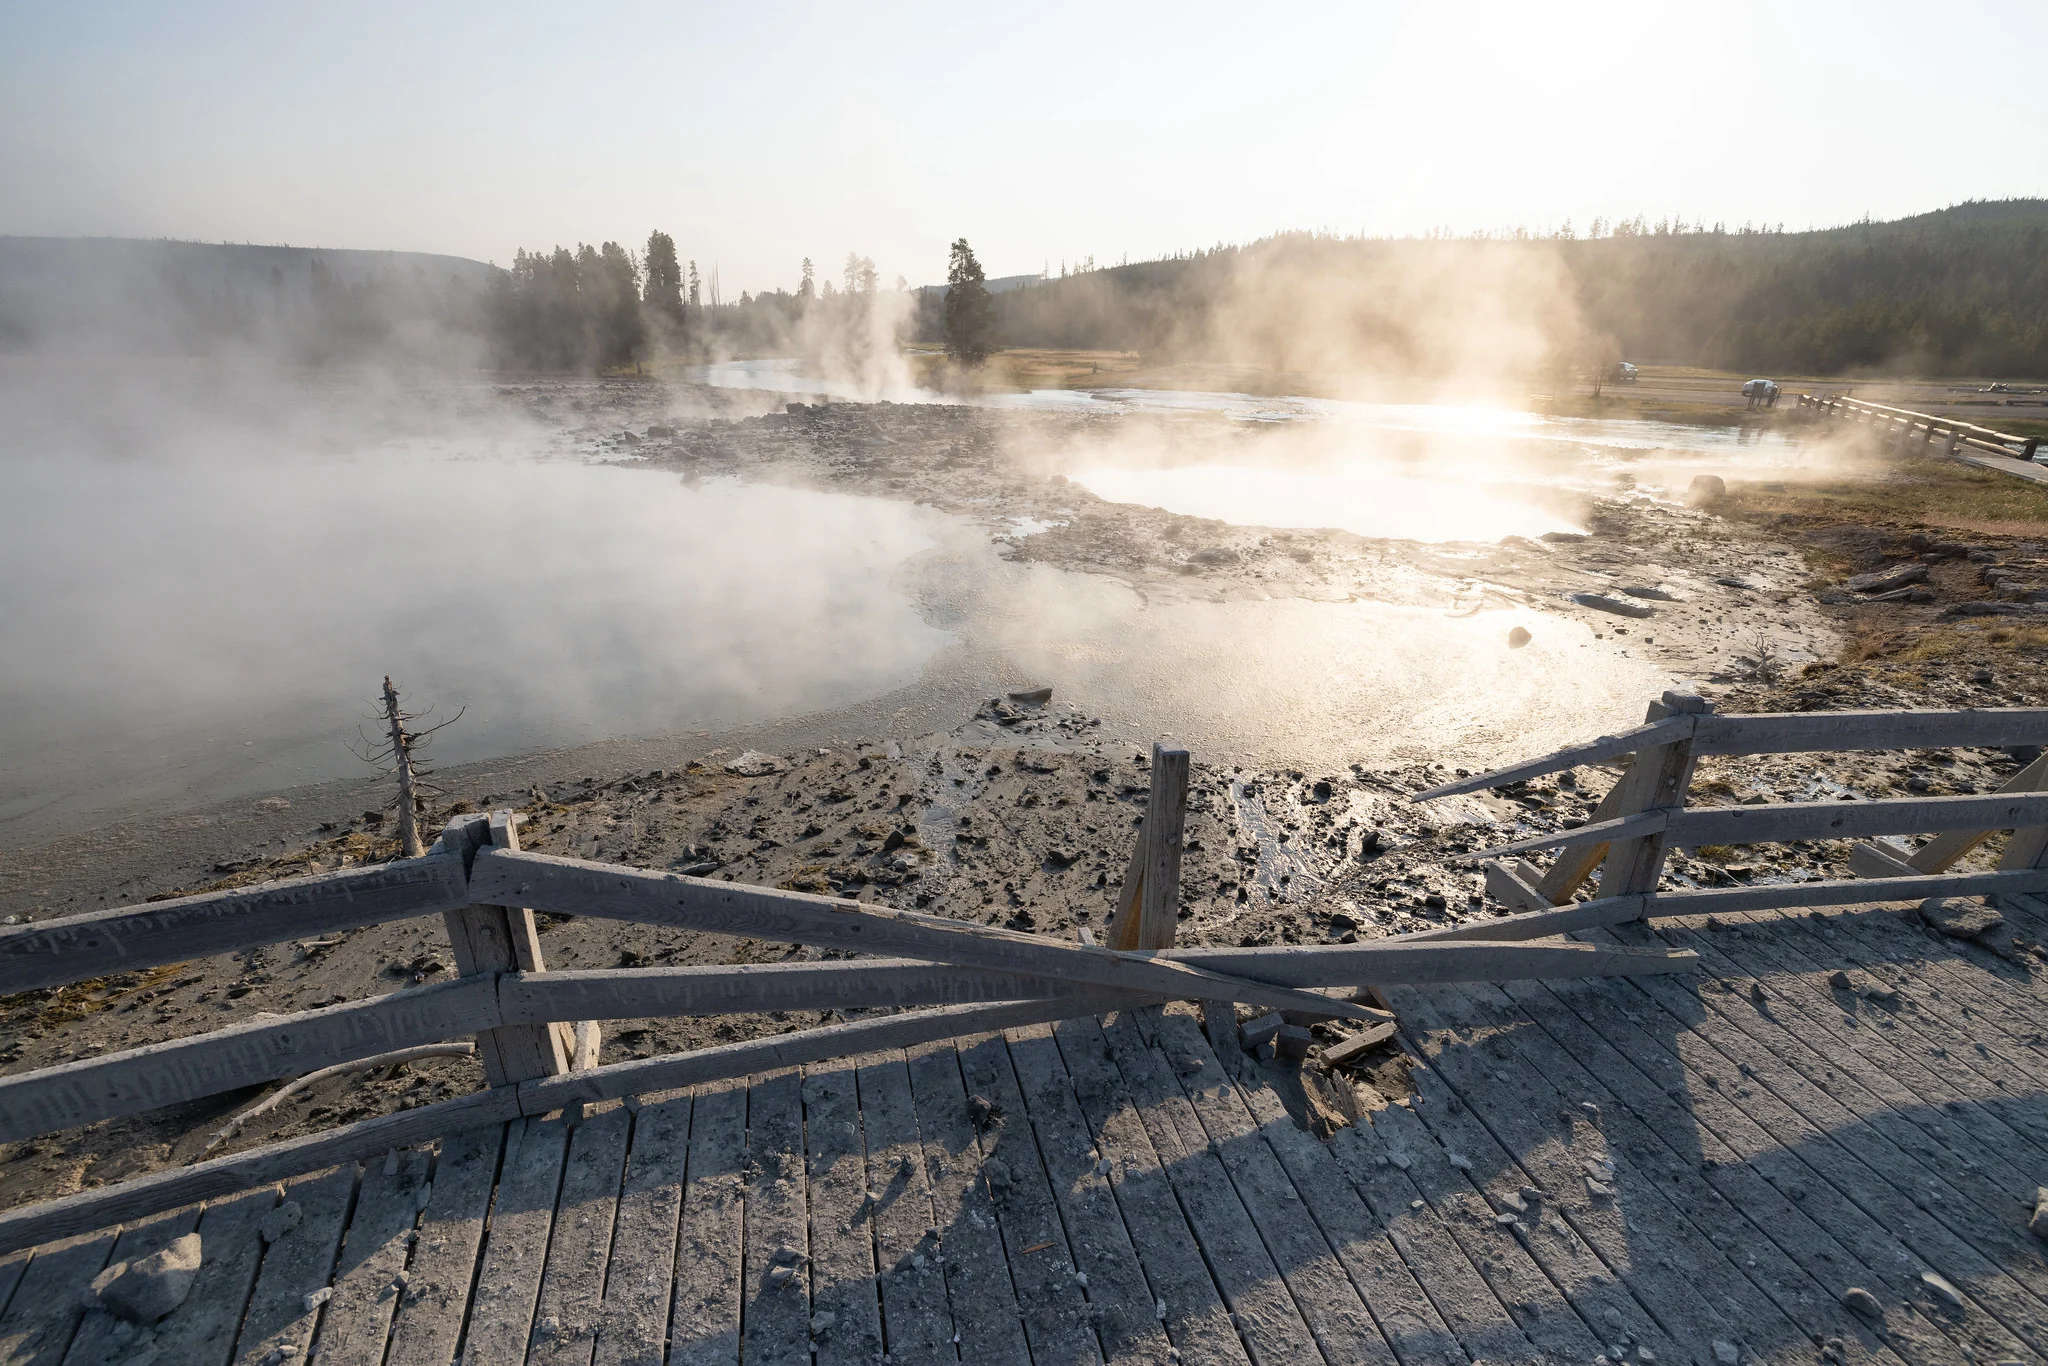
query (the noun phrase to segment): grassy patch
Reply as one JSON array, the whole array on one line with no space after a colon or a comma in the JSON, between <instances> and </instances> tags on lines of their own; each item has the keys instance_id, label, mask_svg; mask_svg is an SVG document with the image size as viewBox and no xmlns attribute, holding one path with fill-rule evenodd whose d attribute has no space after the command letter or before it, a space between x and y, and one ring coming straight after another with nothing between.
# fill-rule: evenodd
<instances>
[{"instance_id":1,"label":"grassy patch","mask_svg":"<svg viewBox=\"0 0 2048 1366\"><path fill-rule=\"evenodd\" d=\"M1834 524L1949 527L1991 534L2034 534L2048 527L2048 486L1940 459L1906 457L1851 475L1813 482L1733 485L1722 510L1735 516L1808 519Z\"/></svg>"}]
</instances>

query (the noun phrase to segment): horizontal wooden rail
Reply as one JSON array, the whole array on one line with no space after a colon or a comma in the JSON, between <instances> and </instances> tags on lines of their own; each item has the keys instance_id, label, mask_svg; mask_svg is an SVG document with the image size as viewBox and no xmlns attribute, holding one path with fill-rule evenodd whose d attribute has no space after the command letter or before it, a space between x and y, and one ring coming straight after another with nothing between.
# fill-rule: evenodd
<instances>
[{"instance_id":1,"label":"horizontal wooden rail","mask_svg":"<svg viewBox=\"0 0 2048 1366\"><path fill-rule=\"evenodd\" d=\"M1761 910L1916 901L1931 897L1999 896L2048 893L2048 869L1873 879L1823 880L1599 898L1558 907L1399 936L1382 942L1390 946L1461 941L1519 941L1648 918L1727 914Z\"/></svg>"},{"instance_id":2,"label":"horizontal wooden rail","mask_svg":"<svg viewBox=\"0 0 2048 1366\"><path fill-rule=\"evenodd\" d=\"M469 899L462 860L447 856L432 856L100 911L0 929L0 995L60 985L288 940L443 912L464 905Z\"/></svg>"},{"instance_id":3,"label":"horizontal wooden rail","mask_svg":"<svg viewBox=\"0 0 2048 1366\"><path fill-rule=\"evenodd\" d=\"M1989 442L2007 445L2025 445L2028 439L1957 419L1924 413L1847 397L1841 397L1831 400L1815 400L1822 405L1832 402L1858 411L1906 419L1916 424L1932 424L1982 438Z\"/></svg>"},{"instance_id":4,"label":"horizontal wooden rail","mask_svg":"<svg viewBox=\"0 0 2048 1366\"><path fill-rule=\"evenodd\" d=\"M1163 958L1127 954L923 914L828 897L530 853L490 850L478 853L471 875L471 895L481 901L837 949L918 959L1037 976L1170 999L1241 1001L1277 1009L1318 1009L1347 1018L1371 1018L1362 1008L1312 997L1292 989L1232 977Z\"/></svg>"},{"instance_id":5,"label":"horizontal wooden rail","mask_svg":"<svg viewBox=\"0 0 2048 1366\"><path fill-rule=\"evenodd\" d=\"M1744 806L1689 808L1667 807L1534 837L1475 854L1477 860L1536 849L1599 843L1663 832L1671 844L1687 847L1931 833L1956 830L1996 830L2048 825L2048 794L1996 794L1855 802L1785 803Z\"/></svg>"},{"instance_id":6,"label":"horizontal wooden rail","mask_svg":"<svg viewBox=\"0 0 2048 1366\"><path fill-rule=\"evenodd\" d=\"M1728 714L1682 714L1586 744L1564 748L1536 760L1475 775L1416 794L1414 800L1421 801L1497 787L1617 757L1650 747L1689 741L1695 755L1743 755L1828 751L2048 745L2048 708L1986 708L1955 711L1922 710Z\"/></svg>"},{"instance_id":7,"label":"horizontal wooden rail","mask_svg":"<svg viewBox=\"0 0 2048 1366\"><path fill-rule=\"evenodd\" d=\"M495 1021L497 984L492 977L474 977L327 1008L241 1024L213 1032L0 1078L0 1143L188 1101L410 1046L463 1037Z\"/></svg>"}]
</instances>

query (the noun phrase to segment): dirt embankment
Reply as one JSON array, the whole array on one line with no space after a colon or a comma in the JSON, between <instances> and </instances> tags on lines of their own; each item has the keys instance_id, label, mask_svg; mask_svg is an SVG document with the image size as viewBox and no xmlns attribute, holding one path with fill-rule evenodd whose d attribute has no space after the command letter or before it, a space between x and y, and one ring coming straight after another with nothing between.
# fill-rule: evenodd
<instances>
[{"instance_id":1,"label":"dirt embankment","mask_svg":"<svg viewBox=\"0 0 2048 1366\"><path fill-rule=\"evenodd\" d=\"M1215 593L1402 593L1450 605L1503 595L1640 634L1644 648L1689 653L1722 710L1801 710L1875 706L2039 705L2048 700L2048 629L2036 625L2035 596L2048 612L2047 507L1954 465L1903 462L1849 487L1734 488L1725 502L1698 512L1620 501L1599 506L1588 539L1437 548L1372 542L1334 532L1264 532L1097 501L1013 450L1010 414L854 407L681 427L645 453L686 470L894 493L990 519L1066 519L1065 532L1017 539L1012 552L1143 581L1194 582ZM985 713L910 743L841 746L775 755L774 771L743 777L715 744L677 769L596 774L519 792L460 788L451 810L516 807L527 848L847 896L1066 937L1106 918L1148 786L1144 747L1058 700L1017 717ZM1196 757L1182 906L1185 943L1328 943L1494 915L1469 856L1496 843L1585 820L1615 773L1601 768L1426 806L1410 798L1452 775L1440 766L1330 772L1220 768ZM437 920L249 951L0 1001L0 1066L12 1072L443 979L453 968ZM0 1204L20 1203L191 1160L246 1092L0 1148ZM1710 761L1694 790L1706 802L1989 791L2019 767L2011 754L1950 751ZM816 951L583 919L542 917L542 941L551 967L801 960ZM237 1139L229 1150L467 1091L482 1083L473 1062L447 1059L313 1089ZM358 817L216 865L209 886L251 882L393 856L384 822ZM1781 848L1689 851L1671 860L1670 886L1845 873L1847 845L1818 842ZM815 1025L816 1012L772 1016L614 1022L604 1028L604 1062ZM1607 595L1663 584L1670 596L1627 599L1657 615L1621 618L1562 598L1605 584ZM68 870L68 899L27 910L32 919L98 905L89 865ZM1902 574L1903 597L1851 585Z\"/></svg>"}]
</instances>

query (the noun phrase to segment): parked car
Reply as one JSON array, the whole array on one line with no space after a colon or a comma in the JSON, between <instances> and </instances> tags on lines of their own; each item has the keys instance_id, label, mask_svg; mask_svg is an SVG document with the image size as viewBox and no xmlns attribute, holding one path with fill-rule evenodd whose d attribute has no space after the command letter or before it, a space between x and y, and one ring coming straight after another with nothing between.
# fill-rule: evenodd
<instances>
[{"instance_id":1,"label":"parked car","mask_svg":"<svg viewBox=\"0 0 2048 1366\"><path fill-rule=\"evenodd\" d=\"M1638 367L1625 361L1617 361L1609 377L1613 382L1636 382L1639 376Z\"/></svg>"}]
</instances>

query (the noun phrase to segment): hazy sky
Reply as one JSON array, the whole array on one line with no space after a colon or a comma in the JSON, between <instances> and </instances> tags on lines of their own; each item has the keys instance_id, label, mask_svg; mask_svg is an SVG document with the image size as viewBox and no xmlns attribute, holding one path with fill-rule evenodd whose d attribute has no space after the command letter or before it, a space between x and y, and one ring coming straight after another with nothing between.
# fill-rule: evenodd
<instances>
[{"instance_id":1,"label":"hazy sky","mask_svg":"<svg viewBox=\"0 0 2048 1366\"><path fill-rule=\"evenodd\" d=\"M1647 214L1806 226L1913 213L1961 199L2048 194L2048 95L2027 73L2048 40L2048 3L2013 3L1507 4L819 4L110 4L0 0L0 233L129 235L442 251L505 262L515 249L615 238L636 246L660 226L727 291L794 285L804 255L833 275L850 249L919 284L943 278L946 242L967 235L993 276L1084 257L1132 259L1294 228L1399 233Z\"/></svg>"}]
</instances>

